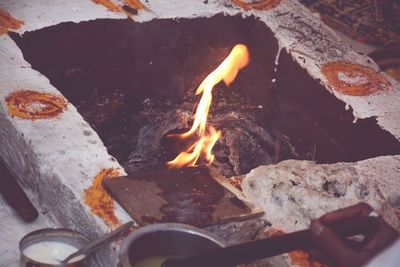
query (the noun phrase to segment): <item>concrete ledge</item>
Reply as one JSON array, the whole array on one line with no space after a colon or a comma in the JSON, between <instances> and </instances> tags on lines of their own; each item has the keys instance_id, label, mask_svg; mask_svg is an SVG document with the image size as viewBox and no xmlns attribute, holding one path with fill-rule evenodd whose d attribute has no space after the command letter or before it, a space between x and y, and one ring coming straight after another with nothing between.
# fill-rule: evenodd
<instances>
[{"instance_id":1,"label":"concrete ledge","mask_svg":"<svg viewBox=\"0 0 400 267\"><path fill-rule=\"evenodd\" d=\"M400 230L400 219L397 214L400 208L400 171L399 167L400 161L400 156L388 156L375 158L353 163L319 164L308 161L289 160L280 162L276 165L262 166L252 170L244 179L242 185L245 195L257 203L264 209L266 219L272 223L272 227L287 232L303 229L309 226L311 220L319 217L328 212L362 202L367 202L384 216L386 220L398 230Z\"/></svg>"},{"instance_id":2,"label":"concrete ledge","mask_svg":"<svg viewBox=\"0 0 400 267\"><path fill-rule=\"evenodd\" d=\"M116 160L110 156L99 137L87 124L70 103L59 115L50 118L33 120L20 118L10 113L5 99L11 94L22 90L27 90L62 97L58 90L51 85L46 77L31 68L30 64L25 61L18 46L6 35L0 35L0 136L0 155L17 176L36 206L45 214L45 218L38 225L55 225L73 228L88 234L92 237L112 229L103 220L92 214L89 207L84 204L84 191L92 185L94 179L103 169L115 169L123 176L124 171ZM367 57L358 54L342 44L329 29L303 6L296 1L284 0L275 8L267 10L244 10L229 0L197 1L178 1L150 0L145 2L146 8L139 11L138 15L131 18L137 21L144 22L157 18L178 18L210 17L219 13L230 15L241 13L245 16L254 15L272 29L280 43L282 49L286 49L301 66L313 77L320 80L332 94L353 109L355 119L360 118L376 117L379 125L400 140L400 87L398 83L379 71L377 66ZM77 22L105 18L123 19L127 18L126 14L111 11L89 0L58 1L46 0L39 0L34 2L14 1L2 1L0 7L25 23L16 31L21 34L64 22ZM267 202L276 200L262 195L260 190L270 191L270 183L254 177L266 177L265 173L281 171L281 166L290 170L294 168L316 170L320 168L334 169L341 165L345 169L355 169L356 174L367 173L377 176L379 172L386 175L382 183L378 183L378 188L382 187L383 198L372 186L370 195L365 198L377 207L396 203L393 193L398 184L399 171L394 164L398 162L398 157L382 157L359 163L316 167L311 163L285 162L278 166L261 167L252 172L246 179L248 195L255 197L267 210ZM329 83L321 68L325 63L344 60L365 66L375 71L390 82L392 90L383 90L376 94L361 96L352 96L341 93ZM325 211L351 203L337 199L307 185L304 190L315 191L328 201L326 205L321 207L311 201L300 200L310 205L305 211L296 215L290 214L300 206L289 206L283 215L304 216L296 226L277 217L275 222L286 231L305 225L306 220ZM16 244L19 236L10 234L11 228L3 227L0 231L0 235L10 238L0 246L0 251L10 251L10 247ZM106 253L102 253L100 261L103 266L113 266L115 254L111 249ZM131 219L120 207L114 203L116 217L120 223ZM3 264L10 265L16 262L15 253L0 256ZM337 179L348 185L351 193L354 176L345 172L344 180ZM9 220L15 222L15 231L28 231L32 228L21 225L18 221ZM375 182L366 178L356 178L368 184ZM275 179L286 185L288 180L283 180L283 175ZM359 200L353 192L350 197L351 201ZM42 106L32 105L33 109L41 110ZM326 173L315 171L314 175L327 175ZM301 182L300 176L292 174L297 181ZM253 181L257 186L252 188L249 183ZM365 162L373 165L367 168ZM387 166L389 171L382 173Z\"/></svg>"}]
</instances>

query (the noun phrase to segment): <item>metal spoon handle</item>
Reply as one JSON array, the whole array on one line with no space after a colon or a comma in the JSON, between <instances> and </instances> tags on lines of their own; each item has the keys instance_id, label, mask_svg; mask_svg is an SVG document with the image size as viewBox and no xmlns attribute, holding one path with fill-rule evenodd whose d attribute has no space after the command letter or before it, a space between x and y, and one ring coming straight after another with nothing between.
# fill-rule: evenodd
<instances>
[{"instance_id":1,"label":"metal spoon handle","mask_svg":"<svg viewBox=\"0 0 400 267\"><path fill-rule=\"evenodd\" d=\"M126 231L134 225L134 221L131 221L127 223L104 235L92 242L67 257L63 260L61 261L62 265L67 263L72 259L78 256L82 255L86 255L86 256L91 253L95 250L104 245L112 241L122 233Z\"/></svg>"},{"instance_id":2,"label":"metal spoon handle","mask_svg":"<svg viewBox=\"0 0 400 267\"><path fill-rule=\"evenodd\" d=\"M162 267L229 267L263 258L275 256L295 250L300 249L309 249L315 246L309 229L260 240L218 249L210 252L205 253L182 259L168 259L163 263ZM342 237L352 236L358 234L367 235L375 232L379 224L378 218L367 217L367 218L352 220L334 224L329 227Z\"/></svg>"}]
</instances>

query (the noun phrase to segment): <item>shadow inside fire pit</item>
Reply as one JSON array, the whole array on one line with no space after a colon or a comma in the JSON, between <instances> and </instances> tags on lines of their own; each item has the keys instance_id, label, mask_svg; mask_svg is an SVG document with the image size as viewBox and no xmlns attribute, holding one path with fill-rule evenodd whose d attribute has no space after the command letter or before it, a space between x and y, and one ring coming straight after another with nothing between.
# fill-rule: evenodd
<instances>
[{"instance_id":1,"label":"shadow inside fire pit","mask_svg":"<svg viewBox=\"0 0 400 267\"><path fill-rule=\"evenodd\" d=\"M306 159L324 163L343 161L355 161L381 155L400 154L400 145L396 139L377 125L374 119L359 120L354 124L351 110L346 111L342 102L335 99L318 81L313 79L283 50L275 73L275 59L278 52L277 41L269 28L253 17L229 16L217 15L211 18L168 20L155 20L139 24L131 20L99 20L77 23L64 23L22 35L10 34L21 48L25 58L36 69L48 77L51 83L65 95L99 134L111 154L115 156L129 173L161 166L177 154L165 149L164 136L170 132L190 127L193 110L198 98L193 96L197 85L225 58L236 43L243 43L248 46L251 56L250 64L240 72L235 82L227 89L222 83L214 88L214 98L211 108L209 122L224 133L213 150L217 157L213 164L227 177L246 173L255 167L287 159Z\"/></svg>"}]
</instances>

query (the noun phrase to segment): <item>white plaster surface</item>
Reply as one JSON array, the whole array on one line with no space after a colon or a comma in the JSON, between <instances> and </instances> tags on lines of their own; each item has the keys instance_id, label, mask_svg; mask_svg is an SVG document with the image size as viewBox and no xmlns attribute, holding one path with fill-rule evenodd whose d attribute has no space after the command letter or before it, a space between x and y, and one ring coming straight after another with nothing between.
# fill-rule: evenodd
<instances>
[{"instance_id":1,"label":"white plaster surface","mask_svg":"<svg viewBox=\"0 0 400 267\"><path fill-rule=\"evenodd\" d=\"M12 40L6 35L1 35L0 40L0 101L0 139L1 145L0 154L10 168L17 176L24 187L28 192L34 204L46 213L43 220L59 222L57 226L67 227L79 230L93 238L110 230L103 221L93 215L82 201L85 189L91 185L92 179L104 168L118 168L123 176L124 171L118 163L109 154L98 136L83 119L73 106L69 104L66 111L56 118L45 120L38 120L32 121L9 116L4 99L10 92L23 89L60 94L49 82L47 78L31 68L29 64L25 62L20 51ZM99 254L100 261L105 266L115 265L116 253L110 249L107 253ZM121 223L131 219L120 206L116 204L116 213ZM1 263L15 262L15 254L8 253L0 255ZM1 242L0 247L5 246L8 250L17 249L11 247L18 239L18 235L13 235L15 242ZM0 227L0 236L7 236L9 229Z\"/></svg>"},{"instance_id":2,"label":"white plaster surface","mask_svg":"<svg viewBox=\"0 0 400 267\"><path fill-rule=\"evenodd\" d=\"M102 169L111 167L121 169L120 165L110 157L98 136L81 117L70 103L66 112L56 119L32 121L9 117L3 98L13 91L26 89L59 94L58 90L51 85L46 77L31 68L29 63L24 60L18 46L6 35L0 35L0 156L3 157L33 200L34 204L47 213L44 219L36 224L51 224L58 221L57 225L74 228L93 236L103 233L109 229L101 220L91 214L87 207L82 203L83 192L91 183L92 178ZM355 52L343 44L317 19L311 16L307 9L294 0L283 0L279 6L269 11L254 11L244 12L243 16L254 15L266 23L275 33L281 46L292 53L294 59L314 77L325 83L325 78L320 71L321 64L334 60L347 60L377 69L375 63L368 63L368 58ZM1 0L0 7L25 23L17 32L21 34L64 22L77 22L104 18L125 19L126 15L109 11L104 7L89 0L39 0L33 1L11 0ZM229 0L211 0L206 4L201 0L176 1L150 0L143 3L147 6L146 10L142 10L132 19L143 22L156 18L189 18L201 16L208 17L222 12L230 16L241 12L240 8L233 6ZM390 79L394 88L393 92L366 97L349 97L334 91L334 96L352 106L356 118L377 117L379 124L400 139L399 119L400 113L400 95L399 84ZM8 236L8 242L0 242L0 251L10 251L19 237L8 234L13 229L0 227L0 238ZM0 261L7 266L13 266L16 254L5 253L0 255ZM310 36L312 29L321 34L321 41L314 44L315 38L305 40L301 35ZM130 218L117 204L116 211L122 223ZM112 260L103 254L100 260L103 266L113 266ZM26 231L35 225L25 227L15 220L15 230L22 229ZM324 43L329 43L329 51L316 50L316 47L325 47ZM378 160L374 168L385 162ZM92 132L89 136L82 133L86 130ZM299 56L307 57L305 64ZM5 216L1 210L0 216Z\"/></svg>"},{"instance_id":3,"label":"white plaster surface","mask_svg":"<svg viewBox=\"0 0 400 267\"><path fill-rule=\"evenodd\" d=\"M400 156L384 156L353 163L319 164L309 161L286 160L275 165L261 166L253 170L245 176L242 186L245 195L261 206L265 212L265 217L272 223L272 227L288 232L299 230L309 227L310 221L332 211L362 202L367 202L387 220L391 225L400 231L400 221L395 214L395 210L400 210Z\"/></svg>"}]
</instances>

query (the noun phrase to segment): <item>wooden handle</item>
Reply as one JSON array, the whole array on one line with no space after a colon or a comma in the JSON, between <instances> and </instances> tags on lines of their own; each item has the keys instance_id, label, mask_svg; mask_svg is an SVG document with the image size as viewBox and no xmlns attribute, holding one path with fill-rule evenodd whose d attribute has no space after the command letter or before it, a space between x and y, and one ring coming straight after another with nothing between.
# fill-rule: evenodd
<instances>
[{"instance_id":1,"label":"wooden handle","mask_svg":"<svg viewBox=\"0 0 400 267\"><path fill-rule=\"evenodd\" d=\"M312 239L311 233L308 229L301 231L295 232L275 237L249 242L228 247L184 259L170 259L164 262L163 267L199 267L203 266L212 267L231 267L239 264L246 263L259 259L275 256L299 249L309 249L314 247L314 243ZM377 218L368 217L368 218L350 220L333 225L330 225L330 228L342 237L346 237L360 234L365 235L373 232L377 229L379 222Z\"/></svg>"},{"instance_id":2,"label":"wooden handle","mask_svg":"<svg viewBox=\"0 0 400 267\"><path fill-rule=\"evenodd\" d=\"M38 216L38 212L28 198L14 177L9 171L3 162L0 159L0 192L3 196L7 203L13 208L20 218L27 222L31 222L35 220Z\"/></svg>"}]
</instances>

